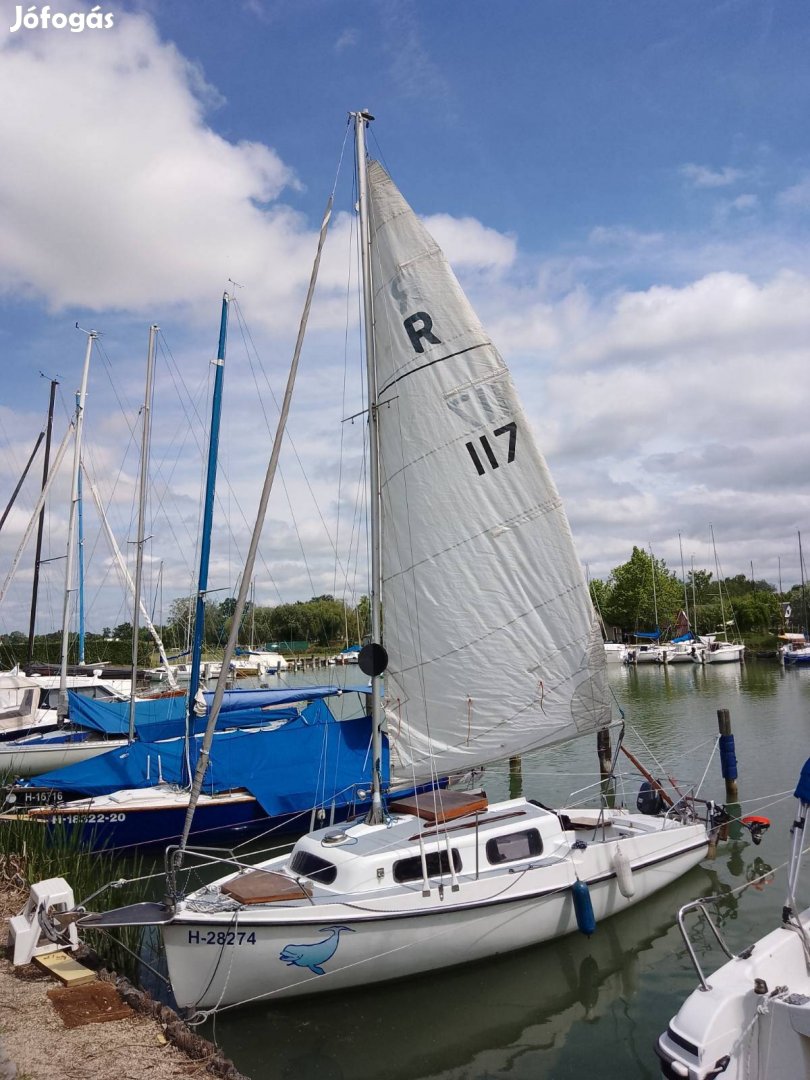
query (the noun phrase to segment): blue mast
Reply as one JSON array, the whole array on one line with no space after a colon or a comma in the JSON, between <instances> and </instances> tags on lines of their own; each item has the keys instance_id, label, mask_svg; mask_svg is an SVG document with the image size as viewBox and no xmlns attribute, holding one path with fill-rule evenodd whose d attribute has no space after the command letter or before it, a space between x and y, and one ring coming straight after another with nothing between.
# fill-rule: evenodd
<instances>
[{"instance_id":1,"label":"blue mast","mask_svg":"<svg viewBox=\"0 0 810 1080\"><path fill-rule=\"evenodd\" d=\"M212 406L204 512L202 530L200 560L194 629L194 636L188 701L189 719L193 724L195 698L199 688L201 657L205 626L205 600L208 584L209 555L215 492L225 353L226 347L229 296L226 292L223 297Z\"/></svg>"},{"instance_id":2,"label":"blue mast","mask_svg":"<svg viewBox=\"0 0 810 1080\"><path fill-rule=\"evenodd\" d=\"M82 472L80 463L78 476L77 497L78 551L78 597L79 615L78 638L78 664L82 666L85 662L85 620L84 597L84 542L83 519L82 484ZM77 391L76 396L76 402L77 410L80 406L79 395Z\"/></svg>"}]
</instances>

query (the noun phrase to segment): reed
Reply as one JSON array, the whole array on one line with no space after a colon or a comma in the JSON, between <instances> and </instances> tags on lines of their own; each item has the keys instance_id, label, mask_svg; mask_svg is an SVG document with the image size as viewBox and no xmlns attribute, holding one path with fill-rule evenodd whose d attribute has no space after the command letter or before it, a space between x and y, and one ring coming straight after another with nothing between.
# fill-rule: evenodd
<instances>
[{"instance_id":1,"label":"reed","mask_svg":"<svg viewBox=\"0 0 810 1080\"><path fill-rule=\"evenodd\" d=\"M83 847L79 836L59 826L45 827L43 823L21 817L17 819L6 816L0 825L0 858L7 867L15 869L15 874L27 888L38 881L53 877L64 877L73 890L77 905L87 903L88 910L94 910L93 896L111 882L140 877L144 872L143 858L136 855L125 862L113 852L90 851ZM93 934L88 942L109 968L136 981L139 967L137 958L140 948L140 932L138 928ZM115 888L112 897L102 891L98 899L98 907L118 906L144 899L142 885L124 884Z\"/></svg>"}]
</instances>

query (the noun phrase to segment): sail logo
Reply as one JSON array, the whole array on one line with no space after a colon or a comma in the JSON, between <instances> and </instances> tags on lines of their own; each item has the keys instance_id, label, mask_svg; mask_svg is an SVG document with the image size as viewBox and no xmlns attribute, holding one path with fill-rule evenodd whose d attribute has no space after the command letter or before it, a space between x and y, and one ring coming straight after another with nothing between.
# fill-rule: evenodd
<instances>
[{"instance_id":1,"label":"sail logo","mask_svg":"<svg viewBox=\"0 0 810 1080\"><path fill-rule=\"evenodd\" d=\"M114 14L102 12L100 5L93 7L90 12L76 12L66 13L52 10L49 4L39 8L34 5L25 9L20 4L15 7L15 20L10 29L11 33L23 30L69 29L71 33L80 33L87 29L93 30L110 29L114 24Z\"/></svg>"}]
</instances>

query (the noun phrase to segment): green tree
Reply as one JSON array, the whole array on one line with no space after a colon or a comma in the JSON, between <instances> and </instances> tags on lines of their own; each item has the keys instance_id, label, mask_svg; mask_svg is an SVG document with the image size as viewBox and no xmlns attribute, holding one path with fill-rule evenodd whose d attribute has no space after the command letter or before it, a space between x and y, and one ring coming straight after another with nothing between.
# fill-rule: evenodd
<instances>
[{"instance_id":1,"label":"green tree","mask_svg":"<svg viewBox=\"0 0 810 1080\"><path fill-rule=\"evenodd\" d=\"M665 561L653 557L635 545L630 560L612 570L608 583L608 592L602 608L602 616L608 624L619 626L625 631L632 633L638 630L648 630L673 624L682 605L682 586L673 573L668 572Z\"/></svg>"}]
</instances>

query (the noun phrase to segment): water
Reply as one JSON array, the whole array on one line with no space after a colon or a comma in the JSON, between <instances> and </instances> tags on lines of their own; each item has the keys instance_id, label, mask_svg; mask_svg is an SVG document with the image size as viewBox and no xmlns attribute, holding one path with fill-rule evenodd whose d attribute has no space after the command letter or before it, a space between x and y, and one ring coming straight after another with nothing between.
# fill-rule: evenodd
<instances>
[{"instance_id":1,"label":"water","mask_svg":"<svg viewBox=\"0 0 810 1080\"><path fill-rule=\"evenodd\" d=\"M604 1080L659 1077L652 1044L697 980L674 921L678 906L699 895L724 894L720 922L732 949L739 949L777 924L781 912L796 780L810 749L810 671L782 669L776 662L750 661L743 666L610 669L611 685L626 715L629 745L638 747L640 737L658 761L658 771L695 784L702 780L717 730L716 709L729 708L736 740L743 813L764 813L774 823L759 847L752 844L748 832L720 847L716 860L705 863L668 890L599 925L591 940L577 934L502 958L367 991L222 1013L206 1032L251 1080L562 1080L594 1076ZM560 804L571 790L592 784L596 767L595 738L523 759L524 791L529 796ZM724 788L716 753L700 793L723 801ZM692 935L710 971L722 958L696 922ZM484 780L491 800L508 794L507 770L491 769ZM774 884L748 888L737 898L730 893L770 867L776 868ZM627 787L627 801L634 804L638 781ZM350 669L348 683L359 681Z\"/></svg>"}]
</instances>

